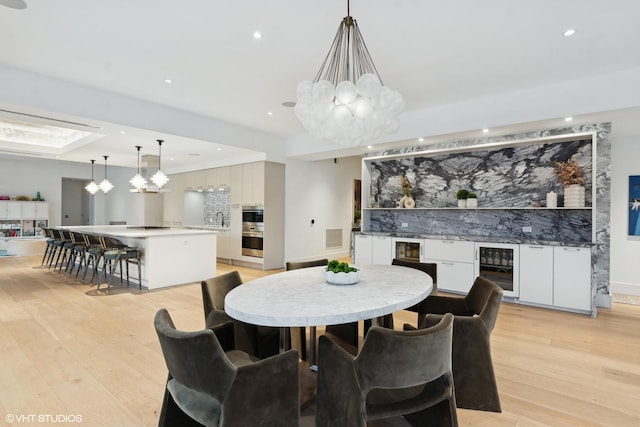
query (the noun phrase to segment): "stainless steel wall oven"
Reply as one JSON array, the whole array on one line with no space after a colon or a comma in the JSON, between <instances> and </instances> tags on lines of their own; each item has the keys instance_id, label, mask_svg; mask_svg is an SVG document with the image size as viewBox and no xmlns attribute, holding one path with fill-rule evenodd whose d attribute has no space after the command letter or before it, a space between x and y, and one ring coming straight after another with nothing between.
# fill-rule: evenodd
<instances>
[{"instance_id":1,"label":"stainless steel wall oven","mask_svg":"<svg viewBox=\"0 0 640 427\"><path fill-rule=\"evenodd\" d=\"M242 255L263 258L263 243L264 221L264 209L260 206L243 206L242 211L242 216L243 220L242 225Z\"/></svg>"}]
</instances>

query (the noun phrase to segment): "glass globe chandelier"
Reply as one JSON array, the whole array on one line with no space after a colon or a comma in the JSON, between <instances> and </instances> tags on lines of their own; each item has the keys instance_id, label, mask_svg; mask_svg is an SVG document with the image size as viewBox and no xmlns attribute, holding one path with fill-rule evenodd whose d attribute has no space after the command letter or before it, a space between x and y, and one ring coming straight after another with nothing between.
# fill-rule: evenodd
<instances>
[{"instance_id":1,"label":"glass globe chandelier","mask_svg":"<svg viewBox=\"0 0 640 427\"><path fill-rule=\"evenodd\" d=\"M95 160L90 160L92 165L91 169L92 175L91 181L85 188L91 195L95 195L99 190L100 189L98 185L96 183L94 179L94 168Z\"/></svg>"},{"instance_id":2,"label":"glass globe chandelier","mask_svg":"<svg viewBox=\"0 0 640 427\"><path fill-rule=\"evenodd\" d=\"M378 137L383 133L393 133L398 130L399 126L396 116L404 110L404 100L398 92L383 85L360 32L356 20L349 16L350 6L347 0L347 16L341 21L332 45L318 73L313 81L302 81L297 88L297 101L294 112L302 124L316 139L331 141L344 146L356 146Z\"/></svg>"},{"instance_id":3,"label":"glass globe chandelier","mask_svg":"<svg viewBox=\"0 0 640 427\"><path fill-rule=\"evenodd\" d=\"M109 192L114 187L112 183L107 179L107 160L109 156L102 156L105 160L105 171L104 178L99 185L100 190L102 190L105 194Z\"/></svg>"},{"instance_id":4,"label":"glass globe chandelier","mask_svg":"<svg viewBox=\"0 0 640 427\"><path fill-rule=\"evenodd\" d=\"M163 140L157 140L159 146L158 169L154 175L150 179L159 189L163 187L170 179L162 172L161 167L161 147Z\"/></svg>"},{"instance_id":5,"label":"glass globe chandelier","mask_svg":"<svg viewBox=\"0 0 640 427\"><path fill-rule=\"evenodd\" d=\"M141 176L140 159L140 154L141 146L136 146L137 150L137 173L130 181L130 182L134 188L129 191L134 192L142 192L147 186L147 182L145 178Z\"/></svg>"}]
</instances>

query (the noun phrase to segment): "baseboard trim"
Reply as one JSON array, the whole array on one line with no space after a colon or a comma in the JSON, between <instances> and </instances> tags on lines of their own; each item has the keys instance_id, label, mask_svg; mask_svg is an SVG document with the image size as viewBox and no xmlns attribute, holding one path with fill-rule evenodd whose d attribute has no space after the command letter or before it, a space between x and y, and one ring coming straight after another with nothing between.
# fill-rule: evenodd
<instances>
[{"instance_id":1,"label":"baseboard trim","mask_svg":"<svg viewBox=\"0 0 640 427\"><path fill-rule=\"evenodd\" d=\"M629 295L640 296L640 285L638 284L619 282L615 282L611 281L610 284L611 293L615 293Z\"/></svg>"}]
</instances>

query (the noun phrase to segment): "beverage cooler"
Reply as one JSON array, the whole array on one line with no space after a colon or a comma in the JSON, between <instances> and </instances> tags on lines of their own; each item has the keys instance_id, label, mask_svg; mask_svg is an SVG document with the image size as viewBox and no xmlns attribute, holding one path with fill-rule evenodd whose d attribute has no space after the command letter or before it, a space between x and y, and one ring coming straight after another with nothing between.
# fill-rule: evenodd
<instances>
[{"instance_id":1,"label":"beverage cooler","mask_svg":"<svg viewBox=\"0 0 640 427\"><path fill-rule=\"evenodd\" d=\"M399 259L410 261L421 262L424 258L425 239L401 238L397 238L397 237L393 239L393 257Z\"/></svg>"},{"instance_id":2,"label":"beverage cooler","mask_svg":"<svg viewBox=\"0 0 640 427\"><path fill-rule=\"evenodd\" d=\"M475 261L476 269L476 275L492 281L504 289L504 296L514 298L519 297L519 245L515 244L487 243L482 243L476 242L475 247L476 257Z\"/></svg>"}]
</instances>

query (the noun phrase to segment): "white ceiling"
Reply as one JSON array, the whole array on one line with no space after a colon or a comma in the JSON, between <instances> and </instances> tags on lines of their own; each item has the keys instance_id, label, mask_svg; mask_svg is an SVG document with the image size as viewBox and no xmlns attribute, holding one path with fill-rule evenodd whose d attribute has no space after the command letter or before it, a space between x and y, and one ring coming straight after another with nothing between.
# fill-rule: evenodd
<instances>
[{"instance_id":1,"label":"white ceiling","mask_svg":"<svg viewBox=\"0 0 640 427\"><path fill-rule=\"evenodd\" d=\"M305 132L291 109L281 103L294 100L297 82L314 77L329 48L342 17L346 15L347 0L238 0L223 2L196 0L179 1L155 0L26 0L28 7L20 11L0 6L0 63L10 67L109 92L244 126L286 140ZM401 92L406 102L405 116L424 110L523 90L563 84L626 70L640 69L640 2L636 0L461 0L439 1L397 0L353 0L350 14L356 19L384 84ZM158 129L138 129L88 116L67 116L56 110L54 101L48 110L23 103L7 105L0 92L0 108L9 110L101 126L97 132L106 136L64 153L63 160L86 161L109 153L119 165L136 166L135 145L142 145L147 153L156 153L155 139L164 138L163 156L181 158L193 163L196 154L208 158L238 157L252 153L225 145L226 140L199 140L181 135L167 134ZM573 38L561 35L568 27L577 29ZM251 37L257 29L265 35L261 40ZM0 112L0 118L26 118ZM40 155L52 156L44 150Z\"/></svg>"}]
</instances>

